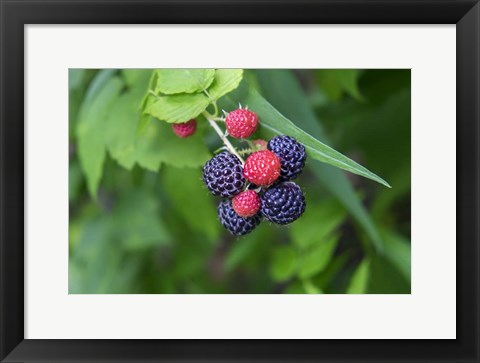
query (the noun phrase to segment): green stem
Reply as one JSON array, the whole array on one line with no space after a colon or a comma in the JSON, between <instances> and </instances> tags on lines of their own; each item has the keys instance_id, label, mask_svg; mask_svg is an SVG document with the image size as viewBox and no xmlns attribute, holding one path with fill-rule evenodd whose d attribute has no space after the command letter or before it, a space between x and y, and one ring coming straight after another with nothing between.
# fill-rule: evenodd
<instances>
[{"instance_id":1,"label":"green stem","mask_svg":"<svg viewBox=\"0 0 480 363\"><path fill-rule=\"evenodd\" d=\"M217 124L213 119L212 114L211 116L208 112L204 112L203 114L209 123L210 125L215 131L222 141L225 146L230 152L238 157L242 163L242 165L244 164L244 160L239 154L236 150L234 146L233 146L225 135Z\"/></svg>"}]
</instances>

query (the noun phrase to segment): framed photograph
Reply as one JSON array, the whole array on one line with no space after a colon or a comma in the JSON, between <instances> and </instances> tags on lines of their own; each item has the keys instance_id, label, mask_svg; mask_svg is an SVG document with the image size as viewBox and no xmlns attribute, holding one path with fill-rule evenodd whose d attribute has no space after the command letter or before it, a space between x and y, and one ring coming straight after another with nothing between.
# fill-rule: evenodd
<instances>
[{"instance_id":1,"label":"framed photograph","mask_svg":"<svg viewBox=\"0 0 480 363\"><path fill-rule=\"evenodd\" d=\"M1 1L1 228L0 361L5 362L143 362L228 361L237 362L479 362L479 248L480 4L476 1L228 1Z\"/></svg>"}]
</instances>

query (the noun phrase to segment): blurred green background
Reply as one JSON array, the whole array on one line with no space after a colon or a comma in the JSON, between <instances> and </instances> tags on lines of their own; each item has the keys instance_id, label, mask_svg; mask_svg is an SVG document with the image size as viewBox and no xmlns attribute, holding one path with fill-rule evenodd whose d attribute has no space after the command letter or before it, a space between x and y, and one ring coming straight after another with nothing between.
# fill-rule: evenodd
<instances>
[{"instance_id":1,"label":"blurred green background","mask_svg":"<svg viewBox=\"0 0 480 363\"><path fill-rule=\"evenodd\" d=\"M297 182L305 192L307 203L306 213L290 226L282 227L263 222L255 231L243 237L232 237L223 229L216 216L217 198L209 194L201 179L201 166L222 143L202 118L198 118L199 127L195 137L183 140L173 134L169 125L141 115L139 105L148 87L151 70L90 70L76 69L69 72L69 121L70 125L69 176L69 292L74 294L241 293L263 294L270 293L410 293L410 241L411 215L410 198L411 160L410 129L410 70L334 70L245 70L244 80L238 90L220 100L220 106L230 112L241 99L242 88L248 83L279 111L302 129L363 165L389 182L392 189L310 159ZM85 178L85 166L79 162L79 151L88 156L98 184L98 190L92 190ZM261 126L255 136L267 139L271 136ZM138 132L138 123L143 124L144 131Z\"/></svg>"}]
</instances>

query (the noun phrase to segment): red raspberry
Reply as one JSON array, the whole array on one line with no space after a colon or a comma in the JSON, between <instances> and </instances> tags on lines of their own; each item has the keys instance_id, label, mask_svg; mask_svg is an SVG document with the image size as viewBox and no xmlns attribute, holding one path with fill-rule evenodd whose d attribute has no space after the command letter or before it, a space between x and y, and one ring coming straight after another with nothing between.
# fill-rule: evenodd
<instances>
[{"instance_id":1,"label":"red raspberry","mask_svg":"<svg viewBox=\"0 0 480 363\"><path fill-rule=\"evenodd\" d=\"M182 138L186 138L190 136L195 133L196 129L196 121L197 120L193 119L187 122L183 123L176 123L172 124L172 128L174 133L180 137Z\"/></svg>"},{"instance_id":2,"label":"red raspberry","mask_svg":"<svg viewBox=\"0 0 480 363\"><path fill-rule=\"evenodd\" d=\"M246 138L255 132L258 124L258 117L256 113L249 110L240 108L229 113L225 120L226 124L226 128L229 134L230 135L235 138Z\"/></svg>"},{"instance_id":3,"label":"red raspberry","mask_svg":"<svg viewBox=\"0 0 480 363\"><path fill-rule=\"evenodd\" d=\"M262 139L255 139L257 140L253 140L252 142L254 146L257 150L263 150L267 149L267 141L266 141Z\"/></svg>"},{"instance_id":4,"label":"red raspberry","mask_svg":"<svg viewBox=\"0 0 480 363\"><path fill-rule=\"evenodd\" d=\"M281 167L280 160L274 153L268 150L263 150L252 153L245 162L243 173L246 179L257 186L267 186L276 181L280 174Z\"/></svg>"},{"instance_id":5,"label":"red raspberry","mask_svg":"<svg viewBox=\"0 0 480 363\"><path fill-rule=\"evenodd\" d=\"M232 201L232 205L234 210L239 216L244 217L251 217L257 214L260 208L261 203L261 199L255 191L251 190L247 190L242 192L234 197Z\"/></svg>"}]
</instances>

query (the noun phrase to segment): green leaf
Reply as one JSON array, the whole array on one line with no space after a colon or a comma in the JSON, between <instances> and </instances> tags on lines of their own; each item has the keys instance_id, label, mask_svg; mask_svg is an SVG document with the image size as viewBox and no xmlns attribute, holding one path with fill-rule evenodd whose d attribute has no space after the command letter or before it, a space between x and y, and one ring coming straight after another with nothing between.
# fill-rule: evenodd
<instances>
[{"instance_id":1,"label":"green leaf","mask_svg":"<svg viewBox=\"0 0 480 363\"><path fill-rule=\"evenodd\" d=\"M145 69L122 69L121 73L124 80L126 84L130 87L142 87L144 92L149 80L153 70Z\"/></svg>"},{"instance_id":2,"label":"green leaf","mask_svg":"<svg viewBox=\"0 0 480 363\"><path fill-rule=\"evenodd\" d=\"M201 170L197 169L182 169L171 167L167 167L163 169L162 180L170 198L173 206L186 221L188 226L212 239L218 237L221 225L218 220L216 209L213 204L213 200L210 194L201 181Z\"/></svg>"},{"instance_id":3,"label":"green leaf","mask_svg":"<svg viewBox=\"0 0 480 363\"><path fill-rule=\"evenodd\" d=\"M111 105L118 95L123 85L119 77L107 78L103 80L104 74L100 73L97 78L102 77L102 85L94 81L87 92L87 96L81 106L80 115L77 127L78 149L79 158L83 171L86 176L88 189L92 197L96 197L96 191L102 175L105 158L105 133L107 124L106 121ZM95 97L91 95L94 93Z\"/></svg>"},{"instance_id":4,"label":"green leaf","mask_svg":"<svg viewBox=\"0 0 480 363\"><path fill-rule=\"evenodd\" d=\"M236 89L239 85L242 79L243 75L243 69L217 69L215 72L215 77L214 81L208 91L209 96L216 100L230 92Z\"/></svg>"},{"instance_id":5,"label":"green leaf","mask_svg":"<svg viewBox=\"0 0 480 363\"><path fill-rule=\"evenodd\" d=\"M80 167L76 161L77 160L71 160L69 166L69 201L72 202L76 200L79 195L81 186L83 181L83 175L81 171Z\"/></svg>"},{"instance_id":6,"label":"green leaf","mask_svg":"<svg viewBox=\"0 0 480 363\"><path fill-rule=\"evenodd\" d=\"M115 227L115 236L122 244L126 249L138 249L164 245L171 241L171 237L159 216L158 210L159 202L157 198L143 191L139 191L133 190L127 194L123 195L114 209L112 217L112 222Z\"/></svg>"},{"instance_id":7,"label":"green leaf","mask_svg":"<svg viewBox=\"0 0 480 363\"><path fill-rule=\"evenodd\" d=\"M121 166L127 169L131 169L135 165L136 159L136 129L140 114L137 108L138 102L138 98L131 92L123 94L115 100L107 118L106 141L107 147L111 157L117 161Z\"/></svg>"},{"instance_id":8,"label":"green leaf","mask_svg":"<svg viewBox=\"0 0 480 363\"><path fill-rule=\"evenodd\" d=\"M346 210L336 201L330 201L318 203L310 199L307 193L307 199L308 213L305 213L302 217L292 224L289 230L293 242L299 249L304 249L323 241L330 236L334 230L342 223L346 216Z\"/></svg>"},{"instance_id":9,"label":"green leaf","mask_svg":"<svg viewBox=\"0 0 480 363\"><path fill-rule=\"evenodd\" d=\"M301 254L299 266L300 266L298 273L299 277L303 279L311 277L324 270L323 269L327 266L331 259L338 241L338 236L335 236L316 244L305 252Z\"/></svg>"},{"instance_id":10,"label":"green leaf","mask_svg":"<svg viewBox=\"0 0 480 363\"><path fill-rule=\"evenodd\" d=\"M155 155L157 151L153 150L154 156L150 151L150 148L157 143L158 132L150 133L138 132L139 124L142 120L142 114L138 107L148 83L149 73L140 73L136 75L135 80L131 79L131 88L116 99L109 114L107 122L108 126L106 135L107 147L110 154L120 165L129 170L137 163L149 170L156 171L160 168L161 159L161 155ZM141 126L146 129L148 124ZM149 118L149 115L143 115Z\"/></svg>"},{"instance_id":11,"label":"green leaf","mask_svg":"<svg viewBox=\"0 0 480 363\"><path fill-rule=\"evenodd\" d=\"M335 101L339 101L344 92L348 94L357 100L364 101L358 87L358 80L360 75L360 71L355 69L324 69L315 71L320 87L331 100Z\"/></svg>"},{"instance_id":12,"label":"green leaf","mask_svg":"<svg viewBox=\"0 0 480 363\"><path fill-rule=\"evenodd\" d=\"M145 146L144 153L155 154L157 159L161 162L178 168L189 167L194 168L202 166L211 156L211 155L202 137L201 133L197 131L194 135L184 139L180 138L174 134L170 125L156 121L151 123L149 127L151 133L147 133L151 141ZM137 141L139 144L143 138L143 134Z\"/></svg>"},{"instance_id":13,"label":"green leaf","mask_svg":"<svg viewBox=\"0 0 480 363\"><path fill-rule=\"evenodd\" d=\"M69 69L69 89L72 90L77 89L81 85L84 78L86 74L86 69Z\"/></svg>"},{"instance_id":14,"label":"green leaf","mask_svg":"<svg viewBox=\"0 0 480 363\"><path fill-rule=\"evenodd\" d=\"M411 294L410 280L406 279L399 269L387 259L377 255L373 255L370 259L370 271L367 289L368 293L375 294Z\"/></svg>"},{"instance_id":15,"label":"green leaf","mask_svg":"<svg viewBox=\"0 0 480 363\"><path fill-rule=\"evenodd\" d=\"M393 265L397 267L407 280L410 281L411 277L411 247L410 243L407 239L391 230L385 230L380 231L382 237L385 242L385 257L390 260Z\"/></svg>"},{"instance_id":16,"label":"green leaf","mask_svg":"<svg viewBox=\"0 0 480 363\"><path fill-rule=\"evenodd\" d=\"M208 88L214 79L215 73L215 69L156 69L157 77L157 84L155 89L155 93L162 93L167 95L171 94L186 93L192 93L204 90Z\"/></svg>"},{"instance_id":17,"label":"green leaf","mask_svg":"<svg viewBox=\"0 0 480 363\"><path fill-rule=\"evenodd\" d=\"M87 91L84 98L84 104L89 104L94 101L98 94L109 80L117 73L117 69L103 69L98 71L94 78L90 83Z\"/></svg>"},{"instance_id":18,"label":"green leaf","mask_svg":"<svg viewBox=\"0 0 480 363\"><path fill-rule=\"evenodd\" d=\"M170 123L181 123L186 122L196 117L206 109L210 102L208 98L203 94L178 94L180 95L164 96L158 97L146 110L147 113L163 121Z\"/></svg>"},{"instance_id":19,"label":"green leaf","mask_svg":"<svg viewBox=\"0 0 480 363\"><path fill-rule=\"evenodd\" d=\"M273 280L278 281L284 281L289 279L294 273L297 266L297 253L293 247L289 246L283 246L281 247L277 247L272 253L272 257L270 265L270 274Z\"/></svg>"},{"instance_id":20,"label":"green leaf","mask_svg":"<svg viewBox=\"0 0 480 363\"><path fill-rule=\"evenodd\" d=\"M271 228L265 224L261 224L254 232L242 237L238 238L234 244L232 244L230 250L229 250L224 262L224 269L228 272L232 271L243 262L253 255L258 250L259 246L265 245L265 240L272 237L271 234Z\"/></svg>"},{"instance_id":21,"label":"green leaf","mask_svg":"<svg viewBox=\"0 0 480 363\"><path fill-rule=\"evenodd\" d=\"M296 79L291 71L285 70L256 70L255 72L261 85L262 92L271 103L286 116L291 119L295 119L300 127L325 142L329 141L324 133L321 124L308 101L306 95L302 90L299 83ZM313 171L318 180L343 204L362 227L369 237L378 252L384 248L375 224L363 205L351 184L344 173L339 169L329 165L315 161L314 163L308 162L307 164ZM244 89L247 94L247 88L241 85L236 93ZM230 101L229 105L234 108L235 102ZM245 99L240 94L238 98Z\"/></svg>"},{"instance_id":22,"label":"green leaf","mask_svg":"<svg viewBox=\"0 0 480 363\"><path fill-rule=\"evenodd\" d=\"M254 90L250 90L247 100L249 107L254 110L259 116L261 120L261 125L269 129L277 134L283 134L291 136L295 138L304 145L310 157L317 160L364 177L368 178L388 187L391 187L387 182L364 167L340 153L316 139L302 130L285 117L271 105L259 94Z\"/></svg>"},{"instance_id":23,"label":"green leaf","mask_svg":"<svg viewBox=\"0 0 480 363\"><path fill-rule=\"evenodd\" d=\"M362 294L366 293L369 275L369 267L370 263L368 259L364 259L358 266L353 274L346 292L349 294Z\"/></svg>"},{"instance_id":24,"label":"green leaf","mask_svg":"<svg viewBox=\"0 0 480 363\"><path fill-rule=\"evenodd\" d=\"M321 294L324 292L314 284L311 280L307 279L304 280L302 280L302 285L306 293L311 294Z\"/></svg>"}]
</instances>

